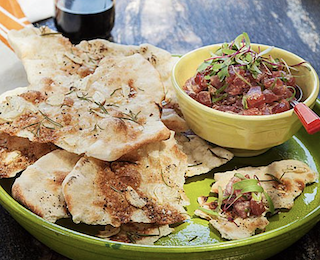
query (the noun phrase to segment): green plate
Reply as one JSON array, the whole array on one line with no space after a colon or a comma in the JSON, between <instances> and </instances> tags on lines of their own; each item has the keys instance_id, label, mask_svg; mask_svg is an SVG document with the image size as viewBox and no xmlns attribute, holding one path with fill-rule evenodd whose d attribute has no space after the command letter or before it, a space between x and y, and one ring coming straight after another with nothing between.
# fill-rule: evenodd
<instances>
[{"instance_id":1,"label":"green plate","mask_svg":"<svg viewBox=\"0 0 320 260\"><path fill-rule=\"evenodd\" d=\"M85 225L75 225L69 220L63 220L55 224L50 223L37 216L16 202L10 195L10 190L13 180L0 180L0 202L21 225L39 240L56 251L72 259L154 259L179 259L190 260L194 259L237 260L242 259L253 260L265 259L279 252L292 244L309 231L320 219L320 206L319 181L307 187L302 195L296 199L294 207L288 212L283 212L270 218L270 223L267 228L266 232L256 235L250 238L233 241L226 241L220 238L219 233L208 225L207 221L198 218L193 215L194 211L198 206L196 200L198 196L208 194L213 180L214 172L230 170L245 166L262 166L277 160L288 159L295 159L303 161L309 165L313 170L320 171L320 149L319 145L320 133L313 135L309 135L302 128L295 136L285 143L271 149L262 155L249 158L235 158L227 164L214 171L204 175L187 179L185 186L186 192L192 204L187 208L189 213L192 217L190 221L176 227L174 232L167 237L160 239L155 246L148 246L111 242L92 236L102 227L92 227ZM320 115L320 103L318 99L314 110Z\"/></svg>"}]
</instances>

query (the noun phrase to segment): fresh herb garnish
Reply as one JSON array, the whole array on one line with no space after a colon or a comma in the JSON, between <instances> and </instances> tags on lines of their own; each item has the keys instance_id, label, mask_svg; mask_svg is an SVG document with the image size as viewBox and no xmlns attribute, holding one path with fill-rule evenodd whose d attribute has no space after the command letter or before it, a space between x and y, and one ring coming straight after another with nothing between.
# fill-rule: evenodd
<instances>
[{"instance_id":1,"label":"fresh herb garnish","mask_svg":"<svg viewBox=\"0 0 320 260\"><path fill-rule=\"evenodd\" d=\"M125 117L116 117L116 118L124 120L128 120L133 122L137 124L139 124L138 119L138 115L142 112L140 111L136 113L134 113L134 112L130 110L129 113L123 113L123 115L127 116Z\"/></svg>"},{"instance_id":2,"label":"fresh herb garnish","mask_svg":"<svg viewBox=\"0 0 320 260\"><path fill-rule=\"evenodd\" d=\"M212 98L212 103L218 102L219 101L227 97L227 95L229 94L225 93L224 94L216 98Z\"/></svg>"},{"instance_id":3,"label":"fresh herb garnish","mask_svg":"<svg viewBox=\"0 0 320 260\"><path fill-rule=\"evenodd\" d=\"M294 90L292 91L292 95L288 98L285 99L288 101L290 101L294 99L296 95L296 89L295 88L291 86L287 86L287 88Z\"/></svg>"},{"instance_id":4,"label":"fresh herb garnish","mask_svg":"<svg viewBox=\"0 0 320 260\"><path fill-rule=\"evenodd\" d=\"M274 212L274 205L270 197L259 184L259 181L256 179L244 179L246 180L242 180L233 184L233 189L236 190L240 190L241 194L248 193L248 192L255 193L263 193L268 203L269 209L272 215ZM237 199L236 197L235 201Z\"/></svg>"},{"instance_id":5,"label":"fresh herb garnish","mask_svg":"<svg viewBox=\"0 0 320 260\"><path fill-rule=\"evenodd\" d=\"M106 130L104 129L100 126L97 124L95 124L93 130L91 131L97 131L98 129L102 130Z\"/></svg>"},{"instance_id":6,"label":"fresh herb garnish","mask_svg":"<svg viewBox=\"0 0 320 260\"><path fill-rule=\"evenodd\" d=\"M118 88L114 90L110 95L110 97L114 95L117 91L122 89L123 88Z\"/></svg>"},{"instance_id":7,"label":"fresh herb garnish","mask_svg":"<svg viewBox=\"0 0 320 260\"><path fill-rule=\"evenodd\" d=\"M260 182L267 182L274 181L278 183L279 184L283 184L283 182L281 180L285 173L284 173L279 177L281 178L279 178L272 174L268 173L264 174L271 177L271 180L260 180Z\"/></svg>"},{"instance_id":8,"label":"fresh herb garnish","mask_svg":"<svg viewBox=\"0 0 320 260\"><path fill-rule=\"evenodd\" d=\"M225 79L232 74L237 80L241 80L244 84L244 88L249 88L255 85L250 78L256 79L256 84L260 86L262 91L265 89L263 80L257 78L259 74L265 74L275 79L269 89L273 90L278 80L280 79L284 82L286 82L293 77L291 71L297 65L290 66L282 59L267 56L274 48L273 46L269 47L262 51L261 52L259 46L257 52L253 50L250 45L250 40L247 33L241 33L232 43L224 43L215 53L211 53L211 57L205 60L198 66L195 81L206 81L208 88L204 90L211 92L212 104L225 99L230 95L232 96L237 95L225 91L228 84L233 85ZM210 80L217 75L223 86L214 91L210 90L216 85ZM273 77L273 71L283 71L284 73L279 77ZM244 110L249 108L245 96L242 101ZM293 99L294 95L286 100L289 101Z\"/></svg>"},{"instance_id":9,"label":"fresh herb garnish","mask_svg":"<svg viewBox=\"0 0 320 260\"><path fill-rule=\"evenodd\" d=\"M81 93L83 94L81 96L77 94L77 98L81 100L86 101L92 103L93 103L98 106L98 107L102 113L106 114L110 114L108 112L102 103L98 102L93 100L92 97L88 97L88 94ZM92 109L91 112L93 112Z\"/></svg>"},{"instance_id":10,"label":"fresh herb garnish","mask_svg":"<svg viewBox=\"0 0 320 260\"><path fill-rule=\"evenodd\" d=\"M213 210L210 210L202 207L198 207L198 209L207 214L210 216L216 217L219 216L219 213Z\"/></svg>"},{"instance_id":11,"label":"fresh herb garnish","mask_svg":"<svg viewBox=\"0 0 320 260\"><path fill-rule=\"evenodd\" d=\"M44 117L41 120L34 123L28 125L22 128L23 129L25 129L31 127L36 126L34 130L32 131L31 132L37 137L41 136L40 135L41 127L45 127L45 128L54 130L56 126L57 127L62 128L63 126L59 123L48 117L46 114L39 110L39 113ZM53 125L52 127L44 124L47 122L48 122Z\"/></svg>"},{"instance_id":12,"label":"fresh herb garnish","mask_svg":"<svg viewBox=\"0 0 320 260\"><path fill-rule=\"evenodd\" d=\"M110 185L110 188L116 192L121 193L123 193L117 189L115 189L117 188L112 185Z\"/></svg>"}]
</instances>

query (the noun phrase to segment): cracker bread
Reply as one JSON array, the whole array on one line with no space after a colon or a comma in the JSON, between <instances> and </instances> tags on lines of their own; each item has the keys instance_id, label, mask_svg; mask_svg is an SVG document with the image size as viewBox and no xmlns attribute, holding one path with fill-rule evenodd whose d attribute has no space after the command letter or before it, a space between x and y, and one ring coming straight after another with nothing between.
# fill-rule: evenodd
<instances>
[{"instance_id":1,"label":"cracker bread","mask_svg":"<svg viewBox=\"0 0 320 260\"><path fill-rule=\"evenodd\" d=\"M162 237L169 235L174 229L169 227L169 225L160 225L137 223L128 223L130 224L125 224L120 227L106 226L104 231L99 232L98 237L104 238L109 240L121 242L138 244L149 245L153 245L156 241Z\"/></svg>"},{"instance_id":2,"label":"cracker bread","mask_svg":"<svg viewBox=\"0 0 320 260\"><path fill-rule=\"evenodd\" d=\"M64 198L62 192L62 188L61 184L64 179L70 172L80 157L62 150L58 149L42 157L32 165L27 168L15 181L12 187L12 196L18 201L36 214L50 222L54 222L59 219L68 217L69 216L67 211Z\"/></svg>"},{"instance_id":3,"label":"cracker bread","mask_svg":"<svg viewBox=\"0 0 320 260\"><path fill-rule=\"evenodd\" d=\"M67 151L79 154L84 153L89 156L108 161L113 161L125 154L149 143L166 139L171 135L169 131L160 120L159 104L163 98L164 94L158 72L138 53L129 57L105 59L92 76L92 81L88 82L86 90L81 90L75 87L70 90L61 88L56 93L55 88L50 92L30 90L17 96L9 96L0 105L0 131L16 136L27 138L31 141L45 143L51 142Z\"/></svg>"},{"instance_id":4,"label":"cracker bread","mask_svg":"<svg viewBox=\"0 0 320 260\"><path fill-rule=\"evenodd\" d=\"M0 178L11 178L17 176L15 175L28 167L28 166L33 164L40 158L46 154L57 148L57 147L49 143L48 144L34 143L25 138L15 137L9 136L8 134L0 133Z\"/></svg>"},{"instance_id":5,"label":"cracker bread","mask_svg":"<svg viewBox=\"0 0 320 260\"><path fill-rule=\"evenodd\" d=\"M175 137L181 150L187 155L188 159L188 166L185 177L190 177L206 173L213 169L218 167L228 162L233 158L233 154L227 150L221 147L210 144L196 135L189 131L184 133L176 133Z\"/></svg>"},{"instance_id":6,"label":"cracker bread","mask_svg":"<svg viewBox=\"0 0 320 260\"><path fill-rule=\"evenodd\" d=\"M104 40L100 39L88 41L83 41L77 45L72 45L68 39L45 27L39 29L35 28L26 28L19 31L14 30L9 32L8 37L10 44L18 56L22 61L26 70L30 84L29 89L36 90L50 91L54 87L56 92L62 88L69 88L76 85L81 89L86 87L87 83L97 68L101 66L101 62L106 58L123 57L139 54L147 60L159 73L165 91L164 105L167 110L162 118L163 122L169 129L180 132L187 130L187 125L180 112L174 89L171 80L171 70L179 58L173 56L168 52L149 44L142 44L139 46L117 44Z\"/></svg>"},{"instance_id":7,"label":"cracker bread","mask_svg":"<svg viewBox=\"0 0 320 260\"><path fill-rule=\"evenodd\" d=\"M215 193L219 193L220 186L224 195L230 196L228 190L231 189L230 183L235 178L235 174L239 174L248 178L259 180L259 184L270 197L273 203L274 209L291 209L294 204L294 199L301 194L305 186L317 180L318 174L309 168L305 163L295 160L284 160L275 162L267 166L257 167L247 167L225 172L215 173L214 177L216 182L211 186L211 192ZM222 237L229 240L245 238L249 237L255 234L257 230L264 230L269 222L266 217L267 211L271 209L265 195L262 195L261 202L266 210L261 215L249 214L244 218L239 215L234 216L231 212L215 209L215 204L211 202L207 202L208 197L199 197L198 201L201 207L210 211L204 211L200 209L195 210L195 214L202 218L209 220L210 224L219 231Z\"/></svg>"},{"instance_id":8,"label":"cracker bread","mask_svg":"<svg viewBox=\"0 0 320 260\"><path fill-rule=\"evenodd\" d=\"M236 172L244 175L248 174L253 179L255 175L260 181L261 185L271 198L275 208L282 209L280 208L291 209L294 204L294 199L300 195L304 189L306 185L315 182L318 178L318 174L303 162L295 160L283 160L274 162L267 166L255 167L247 167L222 173L216 173L214 177L216 181L211 188L211 192L218 192L218 186L225 187L229 180L233 177ZM273 181L273 180L275 176L281 182Z\"/></svg>"},{"instance_id":9,"label":"cracker bread","mask_svg":"<svg viewBox=\"0 0 320 260\"><path fill-rule=\"evenodd\" d=\"M188 204L183 191L184 175L186 168L186 156L177 148L174 138L170 138L169 140L151 144L140 149L134 154L129 156L124 160L108 163L85 157L80 160L72 171L66 178L63 183L63 193L69 210L75 223L81 222L94 225L106 225L110 224L116 227L129 222L150 223L161 225L170 224L180 222L188 218L188 216L183 206Z\"/></svg>"}]
</instances>

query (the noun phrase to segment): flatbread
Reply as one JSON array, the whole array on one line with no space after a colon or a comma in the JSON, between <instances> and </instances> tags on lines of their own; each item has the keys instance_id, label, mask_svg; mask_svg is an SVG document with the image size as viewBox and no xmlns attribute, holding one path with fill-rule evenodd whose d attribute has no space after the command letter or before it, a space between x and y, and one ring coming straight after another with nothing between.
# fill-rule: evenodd
<instances>
[{"instance_id":1,"label":"flatbread","mask_svg":"<svg viewBox=\"0 0 320 260\"><path fill-rule=\"evenodd\" d=\"M160 120L159 104L163 98L164 94L158 72L139 54L121 58L112 58L101 61L102 65L93 74L85 92L75 87L70 90L65 89L61 94L62 87L57 94L54 87L53 92L29 91L16 96L9 96L0 106L0 131L13 135L27 138L31 141L44 143L51 142L68 151L78 154L84 153L88 156L108 161L113 161L125 154L149 143L166 139L170 136L170 132Z\"/></svg>"},{"instance_id":2,"label":"flatbread","mask_svg":"<svg viewBox=\"0 0 320 260\"><path fill-rule=\"evenodd\" d=\"M299 196L303 191L306 185L315 182L318 178L318 174L314 171L306 164L297 160L284 160L280 161L274 162L267 166L257 167L247 167L238 169L233 171L229 171L222 173L215 173L214 177L216 181L211 188L211 192L218 193L218 186L224 187L234 175L236 172L244 175L248 174L253 179L255 175L260 181L261 185L271 198L275 208L282 209L280 208L290 209L293 207L295 198ZM272 180L279 179L280 183Z\"/></svg>"},{"instance_id":3,"label":"flatbread","mask_svg":"<svg viewBox=\"0 0 320 260\"><path fill-rule=\"evenodd\" d=\"M2 133L0 136L0 178L8 178L15 177L17 173L18 173L25 169L30 165L46 154L56 149L57 147L51 144L32 143L28 139L17 137L12 137L7 134Z\"/></svg>"},{"instance_id":4,"label":"flatbread","mask_svg":"<svg viewBox=\"0 0 320 260\"><path fill-rule=\"evenodd\" d=\"M227 150L216 145L210 144L193 133L189 131L184 133L176 133L175 137L181 150L188 156L188 167L186 173L186 177L190 177L206 173L213 169L218 167L228 162L233 158L233 154Z\"/></svg>"},{"instance_id":5,"label":"flatbread","mask_svg":"<svg viewBox=\"0 0 320 260\"><path fill-rule=\"evenodd\" d=\"M41 90L42 85L49 87L50 85L54 85L58 87L63 84L65 86L70 87L73 83L78 82L95 71L97 65L88 61L82 63L76 58L78 54L81 55L68 39L46 27L39 28L27 27L19 31L13 30L8 33L8 40L11 46L24 65L30 85L29 88L35 90Z\"/></svg>"},{"instance_id":6,"label":"flatbread","mask_svg":"<svg viewBox=\"0 0 320 260\"><path fill-rule=\"evenodd\" d=\"M162 114L161 119L168 128L176 132L182 132L188 130L187 124L183 117L179 107L174 87L173 87L171 79L171 72L175 64L179 59L179 57L174 57L168 52L162 49L156 47L150 44L142 44L139 46L117 44L105 40L97 39L99 40L83 41L76 47L91 57L91 59L98 61L103 59L105 57L112 56L110 57L119 56L128 56L139 53L155 67L159 73L165 89L165 97L162 103L163 109L164 110Z\"/></svg>"},{"instance_id":7,"label":"flatbread","mask_svg":"<svg viewBox=\"0 0 320 260\"><path fill-rule=\"evenodd\" d=\"M44 155L57 148L56 146L50 143L46 144L36 143L38 142L33 143L25 138L14 137L4 133L0 133L0 178L8 178L15 177L17 173L19 173L37 160ZM21 87L6 92L0 95L0 102L5 102L7 96L14 95L18 95L25 92L27 88Z\"/></svg>"},{"instance_id":8,"label":"flatbread","mask_svg":"<svg viewBox=\"0 0 320 260\"><path fill-rule=\"evenodd\" d=\"M209 215L198 209L195 211L195 215L208 220L213 227L218 230L221 235L221 237L230 240L240 239L247 238L254 235L257 230L263 231L269 223L268 219L264 215L260 216L252 216L244 219L239 217L234 219L233 221L229 221L227 215L221 213L219 217L213 217Z\"/></svg>"},{"instance_id":9,"label":"flatbread","mask_svg":"<svg viewBox=\"0 0 320 260\"><path fill-rule=\"evenodd\" d=\"M154 245L154 243L162 237L169 235L174 229L169 227L169 225L160 225L160 226L152 224L132 223L128 223L130 224L125 224L120 227L114 227L110 225L106 227L104 231L99 232L98 237L104 238L110 240L120 242L139 244L148 245Z\"/></svg>"},{"instance_id":10,"label":"flatbread","mask_svg":"<svg viewBox=\"0 0 320 260\"><path fill-rule=\"evenodd\" d=\"M16 53L23 63L28 76L28 80L30 84L29 89L35 90L50 91L54 87L56 92L62 88L70 88L75 85L80 89L85 89L87 86L87 82L91 80L91 74L101 65L100 62L106 58L123 57L134 55L138 53L144 57L158 71L165 90L165 97L162 104L166 108L161 119L167 127L172 130L178 132L186 131L188 128L180 110L171 80L171 72L174 65L178 60L178 57L174 57L168 52L149 44L143 44L139 46L117 44L102 39L87 41L82 41L79 45L73 46L68 39L63 37L46 27L38 28L25 28L19 31L10 31L8 35L9 42Z\"/></svg>"},{"instance_id":11,"label":"flatbread","mask_svg":"<svg viewBox=\"0 0 320 260\"><path fill-rule=\"evenodd\" d=\"M15 181L12 187L12 197L28 208L33 212L46 220L50 222L54 222L59 219L68 217L68 213L66 207L64 198L62 192L62 188L61 184L64 179L70 172L80 157L62 150L58 149L42 157L32 165L27 168Z\"/></svg>"},{"instance_id":12,"label":"flatbread","mask_svg":"<svg viewBox=\"0 0 320 260\"><path fill-rule=\"evenodd\" d=\"M120 161L108 163L85 157L80 160L72 171L66 178L63 183L63 192L70 212L75 223L83 223L95 225L112 225L116 227L129 222L150 223L161 225L170 224L180 222L188 218L188 215L183 207L188 204L188 202L183 191L184 175L186 168L186 156L179 150L173 137L168 140L151 144L140 149L134 154L130 155L130 161Z\"/></svg>"},{"instance_id":13,"label":"flatbread","mask_svg":"<svg viewBox=\"0 0 320 260\"><path fill-rule=\"evenodd\" d=\"M269 195L276 209L291 209L294 204L294 199L301 194L305 186L310 183L314 182L318 179L318 174L309 168L305 163L295 160L283 160L271 164L267 166L259 167L247 167L228 172L215 173L214 177L216 182L212 185L211 192L215 193L219 193L219 187L221 187L222 192L228 196L228 190L230 189L229 184L234 177L236 173L254 179L258 179L265 192ZM244 218L237 216L230 219L230 214L221 210L216 213L209 214L209 212L198 209L194 212L197 215L210 221L210 224L219 231L222 237L230 240L235 239L247 238L255 234L257 230L264 230L269 223L265 215L269 210L269 206L266 197L262 194L262 202L266 211L259 216L251 215ZM216 206L211 202L207 202L208 197L201 197L197 198L200 206L208 210L212 210Z\"/></svg>"}]
</instances>

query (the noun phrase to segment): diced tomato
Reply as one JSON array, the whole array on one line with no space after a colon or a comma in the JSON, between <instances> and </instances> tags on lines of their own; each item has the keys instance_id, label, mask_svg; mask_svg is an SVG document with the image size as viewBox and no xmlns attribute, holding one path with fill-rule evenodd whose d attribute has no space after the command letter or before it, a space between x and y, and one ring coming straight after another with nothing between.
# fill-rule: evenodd
<instances>
[{"instance_id":1,"label":"diced tomato","mask_svg":"<svg viewBox=\"0 0 320 260\"><path fill-rule=\"evenodd\" d=\"M244 219L250 214L250 201L243 201L239 202L236 202L233 206L233 210L236 215Z\"/></svg>"},{"instance_id":2,"label":"diced tomato","mask_svg":"<svg viewBox=\"0 0 320 260\"><path fill-rule=\"evenodd\" d=\"M263 106L259 108L263 115L268 115L272 114L271 107L270 109L270 104L264 104Z\"/></svg>"},{"instance_id":3,"label":"diced tomato","mask_svg":"<svg viewBox=\"0 0 320 260\"><path fill-rule=\"evenodd\" d=\"M270 88L273 84L275 79L271 78L266 78L268 79L264 79L263 82L264 86L266 89Z\"/></svg>"},{"instance_id":4,"label":"diced tomato","mask_svg":"<svg viewBox=\"0 0 320 260\"><path fill-rule=\"evenodd\" d=\"M196 99L199 102L205 105L210 107L212 106L212 102L210 93L207 91L202 91L198 93Z\"/></svg>"},{"instance_id":5,"label":"diced tomato","mask_svg":"<svg viewBox=\"0 0 320 260\"><path fill-rule=\"evenodd\" d=\"M276 104L276 105L272 107L272 114L274 114L286 111L290 109L290 105L289 102L284 99L282 100L281 101L281 102Z\"/></svg>"},{"instance_id":6,"label":"diced tomato","mask_svg":"<svg viewBox=\"0 0 320 260\"><path fill-rule=\"evenodd\" d=\"M201 73L197 73L194 79L195 83L199 85L201 84L203 76Z\"/></svg>"},{"instance_id":7,"label":"diced tomato","mask_svg":"<svg viewBox=\"0 0 320 260\"><path fill-rule=\"evenodd\" d=\"M293 93L291 89L284 85L280 86L276 86L273 90L274 94L276 94L280 99L283 98L287 98L291 97Z\"/></svg>"},{"instance_id":8,"label":"diced tomato","mask_svg":"<svg viewBox=\"0 0 320 260\"><path fill-rule=\"evenodd\" d=\"M278 71L280 70L276 71L272 71L272 77L274 78L278 78L284 75L285 75L287 74L283 71Z\"/></svg>"},{"instance_id":9,"label":"diced tomato","mask_svg":"<svg viewBox=\"0 0 320 260\"><path fill-rule=\"evenodd\" d=\"M293 86L293 88L296 84L296 81L294 77L290 76L291 77L287 77L287 81L288 79L287 84L289 86Z\"/></svg>"},{"instance_id":10,"label":"diced tomato","mask_svg":"<svg viewBox=\"0 0 320 260\"><path fill-rule=\"evenodd\" d=\"M295 80L292 76L279 68L278 71L269 70L266 66L260 66L259 68L262 73L253 76L249 70L243 68L243 66L236 66L230 65L228 68L229 75L221 82L218 75L207 77L211 72L208 70L199 72L185 83L184 89L187 94L199 102L205 105L221 111L246 115L266 115L283 112L290 109L290 104L285 100L292 97L294 91L292 89L295 85ZM211 97L217 90L219 92L218 96L224 96L222 99L212 103ZM227 87L223 90L220 88L225 85ZM246 105L242 106L245 99ZM263 83L263 87L259 86Z\"/></svg>"},{"instance_id":11,"label":"diced tomato","mask_svg":"<svg viewBox=\"0 0 320 260\"><path fill-rule=\"evenodd\" d=\"M265 103L264 99L264 95L262 94L261 87L259 86L255 86L250 88L246 95L246 100L248 108L257 108Z\"/></svg>"},{"instance_id":12,"label":"diced tomato","mask_svg":"<svg viewBox=\"0 0 320 260\"><path fill-rule=\"evenodd\" d=\"M210 84L214 87L218 89L222 87L223 85L223 81L222 83L217 75L216 75L210 78Z\"/></svg>"},{"instance_id":13,"label":"diced tomato","mask_svg":"<svg viewBox=\"0 0 320 260\"><path fill-rule=\"evenodd\" d=\"M265 89L262 93L263 93L265 99L265 103L271 103L278 100L279 99L277 95L275 94L270 90L269 89Z\"/></svg>"},{"instance_id":14,"label":"diced tomato","mask_svg":"<svg viewBox=\"0 0 320 260\"><path fill-rule=\"evenodd\" d=\"M262 215L265 211L265 208L263 203L262 202L258 202L252 199L250 201L251 214L254 215L258 216Z\"/></svg>"},{"instance_id":15,"label":"diced tomato","mask_svg":"<svg viewBox=\"0 0 320 260\"><path fill-rule=\"evenodd\" d=\"M233 193L233 184L237 182L241 181L241 179L237 177L232 177L229 182L228 182L224 191L224 196L227 197Z\"/></svg>"}]
</instances>

